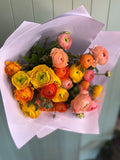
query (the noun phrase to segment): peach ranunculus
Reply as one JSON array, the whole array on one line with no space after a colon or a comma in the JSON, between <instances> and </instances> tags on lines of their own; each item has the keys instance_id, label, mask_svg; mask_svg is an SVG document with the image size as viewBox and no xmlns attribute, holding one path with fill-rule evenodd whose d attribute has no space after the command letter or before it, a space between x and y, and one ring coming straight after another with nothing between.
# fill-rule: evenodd
<instances>
[{"instance_id":1,"label":"peach ranunculus","mask_svg":"<svg viewBox=\"0 0 120 160\"><path fill-rule=\"evenodd\" d=\"M56 74L60 79L62 81L68 79L69 75L69 67L67 66L68 67L60 68L54 68L54 70Z\"/></svg>"},{"instance_id":2,"label":"peach ranunculus","mask_svg":"<svg viewBox=\"0 0 120 160\"><path fill-rule=\"evenodd\" d=\"M58 40L59 45L64 49L67 50L71 47L72 41L72 40L69 33L65 32L67 33L63 33L59 35L57 40Z\"/></svg>"},{"instance_id":3,"label":"peach ranunculus","mask_svg":"<svg viewBox=\"0 0 120 160\"><path fill-rule=\"evenodd\" d=\"M69 78L67 79L62 81L62 85L61 86L66 89L68 90L72 88L73 86L72 80Z\"/></svg>"},{"instance_id":4,"label":"peach ranunculus","mask_svg":"<svg viewBox=\"0 0 120 160\"><path fill-rule=\"evenodd\" d=\"M4 63L6 64L5 70L6 74L10 76L12 76L16 73L21 70L22 67L17 63L16 62L8 61Z\"/></svg>"},{"instance_id":5,"label":"peach ranunculus","mask_svg":"<svg viewBox=\"0 0 120 160\"><path fill-rule=\"evenodd\" d=\"M68 55L62 50L64 49L53 48L51 51L50 55L52 58L53 66L57 68L63 68L67 66L68 64Z\"/></svg>"},{"instance_id":6,"label":"peach ranunculus","mask_svg":"<svg viewBox=\"0 0 120 160\"><path fill-rule=\"evenodd\" d=\"M91 54L94 58L94 62L92 66L95 67L97 66L97 64L103 65L107 63L109 56L107 51L104 47L100 46L96 46L98 45L94 46L93 50L91 47L89 50Z\"/></svg>"},{"instance_id":7,"label":"peach ranunculus","mask_svg":"<svg viewBox=\"0 0 120 160\"><path fill-rule=\"evenodd\" d=\"M83 113L88 109L91 102L91 99L89 95L88 91L83 91L79 93L71 102L72 111L77 114L79 114Z\"/></svg>"},{"instance_id":8,"label":"peach ranunculus","mask_svg":"<svg viewBox=\"0 0 120 160\"><path fill-rule=\"evenodd\" d=\"M25 102L29 101L33 99L34 92L34 88L32 87L26 87L24 88L19 90L15 89L17 90L14 90L14 95L15 99L21 102Z\"/></svg>"},{"instance_id":9,"label":"peach ranunculus","mask_svg":"<svg viewBox=\"0 0 120 160\"><path fill-rule=\"evenodd\" d=\"M19 71L13 75L11 79L12 83L17 89L21 89L26 87L29 86L30 78L26 72L23 71Z\"/></svg>"}]
</instances>

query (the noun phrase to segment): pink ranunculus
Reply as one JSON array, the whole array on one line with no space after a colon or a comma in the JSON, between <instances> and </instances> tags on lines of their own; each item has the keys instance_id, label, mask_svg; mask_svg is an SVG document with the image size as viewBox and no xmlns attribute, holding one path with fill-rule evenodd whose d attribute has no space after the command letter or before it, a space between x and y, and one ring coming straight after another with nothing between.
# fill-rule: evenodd
<instances>
[{"instance_id":1,"label":"pink ranunculus","mask_svg":"<svg viewBox=\"0 0 120 160\"><path fill-rule=\"evenodd\" d=\"M94 62L93 67L96 67L97 65L98 64L103 65L107 63L109 57L108 54L107 50L103 47L101 46L96 46L92 49L90 48L89 50L91 54L92 54L94 58Z\"/></svg>"},{"instance_id":2,"label":"pink ranunculus","mask_svg":"<svg viewBox=\"0 0 120 160\"><path fill-rule=\"evenodd\" d=\"M71 102L72 111L76 113L76 114L80 114L83 113L88 109L91 102L91 97L90 99L89 92L84 90L80 92Z\"/></svg>"},{"instance_id":3,"label":"pink ranunculus","mask_svg":"<svg viewBox=\"0 0 120 160\"><path fill-rule=\"evenodd\" d=\"M50 55L52 58L53 66L57 68L63 68L67 66L68 64L68 55L62 50L64 49L53 48L51 51Z\"/></svg>"},{"instance_id":4,"label":"pink ranunculus","mask_svg":"<svg viewBox=\"0 0 120 160\"><path fill-rule=\"evenodd\" d=\"M89 82L90 82L94 79L95 75L93 71L94 70L86 70L84 76L84 80L88 81Z\"/></svg>"},{"instance_id":5,"label":"pink ranunculus","mask_svg":"<svg viewBox=\"0 0 120 160\"><path fill-rule=\"evenodd\" d=\"M63 80L62 83L62 87L68 90L72 88L73 86L72 80L69 78L67 80Z\"/></svg>"},{"instance_id":6,"label":"pink ranunculus","mask_svg":"<svg viewBox=\"0 0 120 160\"><path fill-rule=\"evenodd\" d=\"M67 50L71 47L72 41L72 40L69 34L65 33L63 33L59 35L58 38L58 42L61 47L66 50Z\"/></svg>"},{"instance_id":7,"label":"pink ranunculus","mask_svg":"<svg viewBox=\"0 0 120 160\"><path fill-rule=\"evenodd\" d=\"M87 111L91 111L95 110L98 106L98 104L97 100L92 100L90 104L88 109L87 110Z\"/></svg>"}]
</instances>

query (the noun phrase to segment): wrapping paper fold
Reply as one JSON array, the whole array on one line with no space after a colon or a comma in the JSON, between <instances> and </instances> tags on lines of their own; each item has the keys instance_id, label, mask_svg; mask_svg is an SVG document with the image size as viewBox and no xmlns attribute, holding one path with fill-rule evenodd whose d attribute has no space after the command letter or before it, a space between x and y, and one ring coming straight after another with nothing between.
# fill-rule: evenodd
<instances>
[{"instance_id":1,"label":"wrapping paper fold","mask_svg":"<svg viewBox=\"0 0 120 160\"><path fill-rule=\"evenodd\" d=\"M52 113L46 112L41 114L38 118L34 120L24 116L21 111L16 100L14 98L12 94L11 84L9 82L6 74L4 73L5 61L15 61L26 54L29 49L33 46L36 41L40 40L41 42L46 37L50 36L50 40L54 40L58 34L64 31L70 31L73 42L72 46L70 50L74 54L83 53L87 50L89 46L93 47L96 44L104 46L108 50L109 54L109 62L105 66L99 67L100 72L103 72L107 70L112 70L116 64L120 53L120 32L105 32L101 31L103 24L91 18L83 6L82 6L70 12L64 14L44 24L40 24L29 22L23 22L17 29L6 41L3 46L0 50L0 62L1 66L0 71L0 87L4 105L7 120L10 132L15 143L18 148L22 147L26 143L34 136L36 135L41 138L51 133L57 129L61 129L75 132L91 134L99 134L99 126L98 121L100 113L104 99L105 94L107 85L107 80L102 77L94 80L94 83L99 83L103 85L104 89L99 97L98 102L99 100L99 105L98 109L91 112L85 112L85 119L79 119L69 111L65 113L57 113L56 118L52 119Z\"/></svg>"}]
</instances>

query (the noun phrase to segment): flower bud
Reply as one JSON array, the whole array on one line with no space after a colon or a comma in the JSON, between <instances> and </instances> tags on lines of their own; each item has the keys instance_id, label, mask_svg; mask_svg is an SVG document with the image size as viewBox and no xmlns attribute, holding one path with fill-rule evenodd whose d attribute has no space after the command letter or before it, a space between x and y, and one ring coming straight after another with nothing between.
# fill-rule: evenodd
<instances>
[{"instance_id":1,"label":"flower bud","mask_svg":"<svg viewBox=\"0 0 120 160\"><path fill-rule=\"evenodd\" d=\"M106 71L105 76L110 78L111 76L111 72L110 71Z\"/></svg>"}]
</instances>

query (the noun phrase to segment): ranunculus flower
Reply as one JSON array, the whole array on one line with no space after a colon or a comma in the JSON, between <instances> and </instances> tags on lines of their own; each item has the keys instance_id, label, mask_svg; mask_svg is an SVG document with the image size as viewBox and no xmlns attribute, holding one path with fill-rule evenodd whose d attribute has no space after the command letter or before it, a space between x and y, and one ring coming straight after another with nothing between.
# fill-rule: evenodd
<instances>
[{"instance_id":1,"label":"ranunculus flower","mask_svg":"<svg viewBox=\"0 0 120 160\"><path fill-rule=\"evenodd\" d=\"M92 56L93 54L94 60L93 67L96 67L97 65L98 64L103 65L107 63L109 56L107 51L104 47L100 46L94 46L94 48L92 49L90 48L89 50L91 54Z\"/></svg>"},{"instance_id":2,"label":"ranunculus flower","mask_svg":"<svg viewBox=\"0 0 120 160\"><path fill-rule=\"evenodd\" d=\"M78 66L74 64L74 66L73 64L70 68L70 78L74 81L72 82L77 83L81 81L84 74L85 73L81 71L80 68L82 66L78 65Z\"/></svg>"},{"instance_id":3,"label":"ranunculus flower","mask_svg":"<svg viewBox=\"0 0 120 160\"><path fill-rule=\"evenodd\" d=\"M90 91L93 98L94 98L98 97L101 92L103 88L101 85L94 85L91 90L92 91Z\"/></svg>"},{"instance_id":4,"label":"ranunculus flower","mask_svg":"<svg viewBox=\"0 0 120 160\"><path fill-rule=\"evenodd\" d=\"M94 70L86 70L84 76L84 80L88 81L89 82L90 82L94 79L95 75L93 71Z\"/></svg>"},{"instance_id":5,"label":"ranunculus flower","mask_svg":"<svg viewBox=\"0 0 120 160\"><path fill-rule=\"evenodd\" d=\"M53 99L55 96L57 92L57 88L58 88L56 84L53 83L42 87L40 91L41 97L45 97L49 99Z\"/></svg>"},{"instance_id":6,"label":"ranunculus flower","mask_svg":"<svg viewBox=\"0 0 120 160\"><path fill-rule=\"evenodd\" d=\"M80 90L80 91L85 90L87 90L89 88L90 84L90 82L86 81L83 80L83 82L82 80L78 86Z\"/></svg>"},{"instance_id":7,"label":"ranunculus flower","mask_svg":"<svg viewBox=\"0 0 120 160\"><path fill-rule=\"evenodd\" d=\"M57 77L53 70L47 66L45 65L39 65L35 67L30 71L28 73L30 76L32 85L33 85L35 89L40 88L44 86L52 83L56 83L58 87L59 86L61 85L61 81L60 81L59 77Z\"/></svg>"},{"instance_id":8,"label":"ranunculus flower","mask_svg":"<svg viewBox=\"0 0 120 160\"><path fill-rule=\"evenodd\" d=\"M16 73L21 70L21 67L18 63L10 61L5 62L6 65L5 70L6 74L9 74L7 75L12 76Z\"/></svg>"},{"instance_id":9,"label":"ranunculus flower","mask_svg":"<svg viewBox=\"0 0 120 160\"><path fill-rule=\"evenodd\" d=\"M55 110L59 112L63 112L62 113L66 112L69 107L69 105L67 103L63 102L57 102L59 103L54 103Z\"/></svg>"},{"instance_id":10,"label":"ranunculus flower","mask_svg":"<svg viewBox=\"0 0 120 160\"><path fill-rule=\"evenodd\" d=\"M53 48L51 51L50 55L52 58L53 66L57 68L63 68L67 66L68 64L68 55L62 50L64 49Z\"/></svg>"},{"instance_id":11,"label":"ranunculus flower","mask_svg":"<svg viewBox=\"0 0 120 160\"><path fill-rule=\"evenodd\" d=\"M11 79L12 83L17 89L21 89L26 87L29 86L30 78L27 73L26 73L23 71L19 71L13 75Z\"/></svg>"},{"instance_id":12,"label":"ranunculus flower","mask_svg":"<svg viewBox=\"0 0 120 160\"><path fill-rule=\"evenodd\" d=\"M60 86L57 90L57 92L55 96L52 100L54 102L63 102L67 101L69 96L69 92L65 89L61 87Z\"/></svg>"},{"instance_id":13,"label":"ranunculus flower","mask_svg":"<svg viewBox=\"0 0 120 160\"><path fill-rule=\"evenodd\" d=\"M18 89L14 90L14 95L15 99L21 102L25 102L29 101L33 99L34 91L35 90L31 87L27 87L19 90L16 90Z\"/></svg>"},{"instance_id":14,"label":"ranunculus flower","mask_svg":"<svg viewBox=\"0 0 120 160\"><path fill-rule=\"evenodd\" d=\"M83 55L81 55L80 58L80 63L82 67L86 69L90 67L91 65L92 67L93 61L93 57L91 55L85 54Z\"/></svg>"},{"instance_id":15,"label":"ranunculus flower","mask_svg":"<svg viewBox=\"0 0 120 160\"><path fill-rule=\"evenodd\" d=\"M61 86L66 89L68 90L72 88L73 86L72 80L69 78L67 79L62 81L62 85Z\"/></svg>"},{"instance_id":16,"label":"ranunculus flower","mask_svg":"<svg viewBox=\"0 0 120 160\"><path fill-rule=\"evenodd\" d=\"M25 102L20 104L22 111L26 116L31 118L34 119L39 117L40 113L41 113L39 107L36 111L36 107L35 104L32 104L28 106L28 103Z\"/></svg>"},{"instance_id":17,"label":"ranunculus flower","mask_svg":"<svg viewBox=\"0 0 120 160\"><path fill-rule=\"evenodd\" d=\"M88 91L83 91L79 93L71 102L72 111L76 113L76 114L80 114L83 113L88 109L91 102L91 99L89 95Z\"/></svg>"},{"instance_id":18,"label":"ranunculus flower","mask_svg":"<svg viewBox=\"0 0 120 160\"><path fill-rule=\"evenodd\" d=\"M67 66L68 67L60 68L54 68L54 70L56 74L60 79L62 81L68 79L69 73L69 67Z\"/></svg>"},{"instance_id":19,"label":"ranunculus flower","mask_svg":"<svg viewBox=\"0 0 120 160\"><path fill-rule=\"evenodd\" d=\"M87 111L91 111L95 110L98 106L98 104L97 100L92 100L90 104L88 109L87 110Z\"/></svg>"},{"instance_id":20,"label":"ranunculus flower","mask_svg":"<svg viewBox=\"0 0 120 160\"><path fill-rule=\"evenodd\" d=\"M63 33L59 35L58 38L58 42L61 47L66 50L67 50L71 47L72 41L71 36L70 38L70 34L66 33Z\"/></svg>"}]
</instances>

